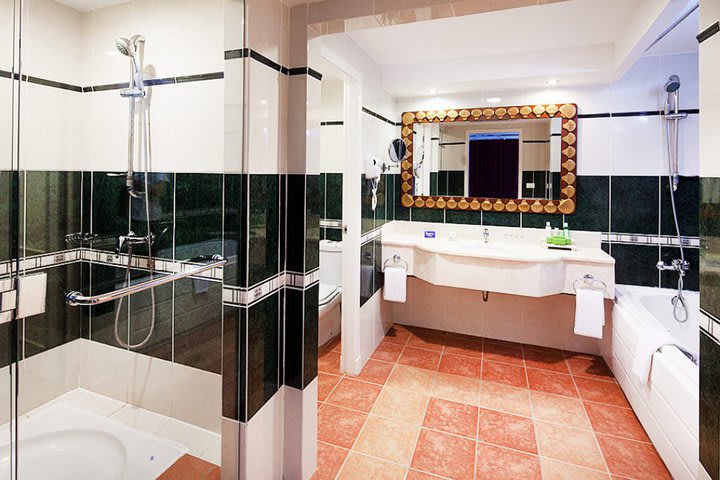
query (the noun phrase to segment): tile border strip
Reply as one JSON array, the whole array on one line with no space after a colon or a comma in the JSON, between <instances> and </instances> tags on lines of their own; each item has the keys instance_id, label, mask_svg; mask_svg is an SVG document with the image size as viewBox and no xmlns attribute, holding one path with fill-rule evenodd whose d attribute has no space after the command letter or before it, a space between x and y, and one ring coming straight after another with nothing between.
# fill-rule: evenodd
<instances>
[{"instance_id":1,"label":"tile border strip","mask_svg":"<svg viewBox=\"0 0 720 480\"><path fill-rule=\"evenodd\" d=\"M226 50L224 53L224 59L227 60L250 58L284 75L290 76L307 75L318 80L322 80L322 74L308 66L304 67L294 67L290 68L282 65L269 58L257 51L249 48L242 48L238 49Z\"/></svg>"},{"instance_id":2,"label":"tile border strip","mask_svg":"<svg viewBox=\"0 0 720 480\"><path fill-rule=\"evenodd\" d=\"M606 243L619 244L642 245L678 247L680 244L676 236L664 235L640 234L614 233L601 233L601 241ZM700 247L700 237L683 237L683 247L697 249Z\"/></svg>"},{"instance_id":3,"label":"tile border strip","mask_svg":"<svg viewBox=\"0 0 720 480\"><path fill-rule=\"evenodd\" d=\"M80 248L74 249L26 257L20 260L19 265L20 272L30 272L56 266L82 261L82 252ZM0 264L0 276L10 275L13 271L12 266L16 263L13 261L5 261Z\"/></svg>"},{"instance_id":4,"label":"tile border strip","mask_svg":"<svg viewBox=\"0 0 720 480\"><path fill-rule=\"evenodd\" d=\"M342 220L328 219L320 219L320 227L323 228L332 228L341 229L342 227Z\"/></svg>"},{"instance_id":5,"label":"tile border strip","mask_svg":"<svg viewBox=\"0 0 720 480\"><path fill-rule=\"evenodd\" d=\"M578 119L608 118L638 117L641 116L659 116L665 113L657 109L652 111L639 111L613 112L578 114ZM700 109L681 109L679 112L689 114L700 114Z\"/></svg>"},{"instance_id":6,"label":"tile border strip","mask_svg":"<svg viewBox=\"0 0 720 480\"><path fill-rule=\"evenodd\" d=\"M361 107L362 112L367 114L378 119L387 123L393 126L402 126L402 123L393 121L384 116L373 111L363 106L364 107Z\"/></svg>"},{"instance_id":7,"label":"tile border strip","mask_svg":"<svg viewBox=\"0 0 720 480\"><path fill-rule=\"evenodd\" d=\"M361 236L361 242L360 240L361 246L362 246L370 242L371 241L376 239L381 236L381 231L382 227L378 227L362 235Z\"/></svg>"},{"instance_id":8,"label":"tile border strip","mask_svg":"<svg viewBox=\"0 0 720 480\"><path fill-rule=\"evenodd\" d=\"M720 32L720 22L716 22L704 30L696 36L698 43L702 43L710 38L716 34Z\"/></svg>"},{"instance_id":9,"label":"tile border strip","mask_svg":"<svg viewBox=\"0 0 720 480\"><path fill-rule=\"evenodd\" d=\"M700 309L700 317L699 321L700 331L706 334L717 343L720 344L720 320L716 318L708 312L701 308Z\"/></svg>"},{"instance_id":10,"label":"tile border strip","mask_svg":"<svg viewBox=\"0 0 720 480\"><path fill-rule=\"evenodd\" d=\"M225 285L223 289L223 303L226 306L237 307L250 307L261 302L274 294L283 288L290 288L296 290L306 290L314 286L319 283L319 268L307 273L291 272L282 272L274 277L252 287L238 287Z\"/></svg>"}]
</instances>

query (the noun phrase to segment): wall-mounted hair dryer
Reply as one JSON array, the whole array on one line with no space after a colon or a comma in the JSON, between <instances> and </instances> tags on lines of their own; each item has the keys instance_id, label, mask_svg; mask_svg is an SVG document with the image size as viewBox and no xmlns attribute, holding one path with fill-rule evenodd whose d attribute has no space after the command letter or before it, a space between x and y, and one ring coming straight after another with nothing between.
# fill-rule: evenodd
<instances>
[{"instance_id":1,"label":"wall-mounted hair dryer","mask_svg":"<svg viewBox=\"0 0 720 480\"><path fill-rule=\"evenodd\" d=\"M377 208L377 189L383 173L388 168L386 163L374 157L368 157L365 162L365 170L364 174L365 178L369 183L371 188L372 202L371 206L373 211Z\"/></svg>"}]
</instances>

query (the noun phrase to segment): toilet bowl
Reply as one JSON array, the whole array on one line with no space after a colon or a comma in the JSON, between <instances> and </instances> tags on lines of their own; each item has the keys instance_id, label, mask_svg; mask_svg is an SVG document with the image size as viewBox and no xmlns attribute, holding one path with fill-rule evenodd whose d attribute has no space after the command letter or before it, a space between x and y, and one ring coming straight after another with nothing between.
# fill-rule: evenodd
<instances>
[{"instance_id":1,"label":"toilet bowl","mask_svg":"<svg viewBox=\"0 0 720 480\"><path fill-rule=\"evenodd\" d=\"M340 334L341 318L341 304L342 292L341 288L342 272L342 243L323 239L320 243L320 275L319 294L318 343L320 347Z\"/></svg>"}]
</instances>

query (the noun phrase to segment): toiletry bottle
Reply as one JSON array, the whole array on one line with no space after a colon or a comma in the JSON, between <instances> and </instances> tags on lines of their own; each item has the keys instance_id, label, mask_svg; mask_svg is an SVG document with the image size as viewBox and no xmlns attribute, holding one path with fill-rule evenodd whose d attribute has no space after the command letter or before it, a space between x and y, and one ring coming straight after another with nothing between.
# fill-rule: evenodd
<instances>
[{"instance_id":1,"label":"toiletry bottle","mask_svg":"<svg viewBox=\"0 0 720 480\"><path fill-rule=\"evenodd\" d=\"M555 227L553 230L553 237L558 237L560 236L560 232L558 227Z\"/></svg>"},{"instance_id":2,"label":"toiletry bottle","mask_svg":"<svg viewBox=\"0 0 720 480\"><path fill-rule=\"evenodd\" d=\"M546 240L550 238L552 235L552 230L550 222L548 222L550 221L546 222L545 231L545 236Z\"/></svg>"},{"instance_id":3,"label":"toiletry bottle","mask_svg":"<svg viewBox=\"0 0 720 480\"><path fill-rule=\"evenodd\" d=\"M567 240L571 239L570 238L568 222L564 222L563 225L563 237Z\"/></svg>"}]
</instances>

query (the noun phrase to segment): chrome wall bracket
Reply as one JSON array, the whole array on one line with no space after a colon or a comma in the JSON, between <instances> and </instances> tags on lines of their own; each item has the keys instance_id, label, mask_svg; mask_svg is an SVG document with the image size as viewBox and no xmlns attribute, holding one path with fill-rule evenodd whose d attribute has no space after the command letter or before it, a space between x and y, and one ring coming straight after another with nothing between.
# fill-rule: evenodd
<instances>
[{"instance_id":1,"label":"chrome wall bracket","mask_svg":"<svg viewBox=\"0 0 720 480\"><path fill-rule=\"evenodd\" d=\"M44 313L46 309L47 277L47 273L38 273L15 278L11 278L0 280L0 324L7 323L15 319L24 318Z\"/></svg>"}]
</instances>

